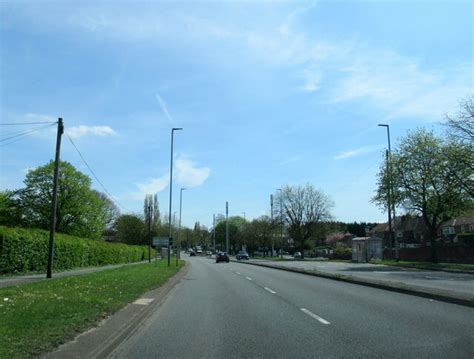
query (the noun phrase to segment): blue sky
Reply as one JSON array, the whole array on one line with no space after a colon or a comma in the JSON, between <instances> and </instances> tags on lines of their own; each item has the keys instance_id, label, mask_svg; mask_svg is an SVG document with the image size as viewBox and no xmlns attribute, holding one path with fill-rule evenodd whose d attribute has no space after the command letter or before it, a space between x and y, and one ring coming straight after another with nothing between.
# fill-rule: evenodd
<instances>
[{"instance_id":1,"label":"blue sky","mask_svg":"<svg viewBox=\"0 0 474 359\"><path fill-rule=\"evenodd\" d=\"M457 112L459 101L473 92L473 6L471 1L388 1L236 2L16 1L1 0L0 4L1 68L0 116L3 123L51 121L63 116L66 130L98 177L124 211L141 212L145 193L158 193L162 213L168 211L169 187L170 131L172 127L184 127L175 136L173 212L179 210L179 188L184 186L183 223L191 227L195 220L209 226L212 222L212 214L225 212L225 201L229 201L230 215L246 215L247 219L269 213L269 195L283 185L313 184L334 201L334 218L343 221L383 221L387 216L370 201L374 193L377 173L387 143L385 130L377 126L378 122L390 124L393 144L410 130L421 126L440 131L445 114ZM13 143L0 142L1 170L0 189L20 188L27 170L46 163L54 156L55 129L51 127L31 134ZM68 139L63 137L62 157L84 172L90 174ZM35 127L1 126L1 138ZM96 180L93 187L102 190Z\"/></svg>"}]
</instances>

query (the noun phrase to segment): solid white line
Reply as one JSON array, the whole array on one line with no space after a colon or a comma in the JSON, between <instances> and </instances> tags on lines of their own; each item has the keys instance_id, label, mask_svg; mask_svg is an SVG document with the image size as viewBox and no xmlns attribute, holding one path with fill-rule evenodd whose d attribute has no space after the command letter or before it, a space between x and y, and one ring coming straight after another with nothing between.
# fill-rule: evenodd
<instances>
[{"instance_id":1,"label":"solid white line","mask_svg":"<svg viewBox=\"0 0 474 359\"><path fill-rule=\"evenodd\" d=\"M319 316L304 308L301 308L301 312L302 311L306 314L322 323L322 324L329 325L330 323L330 322Z\"/></svg>"},{"instance_id":2,"label":"solid white line","mask_svg":"<svg viewBox=\"0 0 474 359\"><path fill-rule=\"evenodd\" d=\"M252 278L248 277L246 277L247 280L252 281Z\"/></svg>"},{"instance_id":3,"label":"solid white line","mask_svg":"<svg viewBox=\"0 0 474 359\"><path fill-rule=\"evenodd\" d=\"M276 294L276 292L267 287L264 287L264 289L272 294Z\"/></svg>"},{"instance_id":4,"label":"solid white line","mask_svg":"<svg viewBox=\"0 0 474 359\"><path fill-rule=\"evenodd\" d=\"M241 273L240 272L236 272L236 274L240 275Z\"/></svg>"}]
</instances>

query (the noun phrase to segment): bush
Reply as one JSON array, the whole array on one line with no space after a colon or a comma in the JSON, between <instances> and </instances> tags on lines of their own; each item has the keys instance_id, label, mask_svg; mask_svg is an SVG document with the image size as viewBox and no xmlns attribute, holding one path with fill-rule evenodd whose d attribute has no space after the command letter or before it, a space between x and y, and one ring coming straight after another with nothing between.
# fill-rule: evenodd
<instances>
[{"instance_id":1,"label":"bush","mask_svg":"<svg viewBox=\"0 0 474 359\"><path fill-rule=\"evenodd\" d=\"M351 248L349 248L341 246L337 246L334 251L332 255L331 254L331 259L352 259L352 252Z\"/></svg>"},{"instance_id":2,"label":"bush","mask_svg":"<svg viewBox=\"0 0 474 359\"><path fill-rule=\"evenodd\" d=\"M133 246L124 244L103 242L104 241L86 239L62 234L55 234L55 252L53 264L53 270L60 271L81 267L96 266L134 262L140 261L148 258L148 246ZM44 272L47 266L48 254L49 232L44 230L34 229L11 228L0 226L0 274L13 273L21 273L33 271ZM152 249L152 256L156 251Z\"/></svg>"}]
</instances>

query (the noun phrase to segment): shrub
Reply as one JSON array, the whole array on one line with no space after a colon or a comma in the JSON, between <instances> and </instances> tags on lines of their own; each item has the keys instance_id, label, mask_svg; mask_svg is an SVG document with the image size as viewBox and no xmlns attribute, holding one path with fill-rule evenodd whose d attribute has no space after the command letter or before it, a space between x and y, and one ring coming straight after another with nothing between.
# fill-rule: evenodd
<instances>
[{"instance_id":1,"label":"shrub","mask_svg":"<svg viewBox=\"0 0 474 359\"><path fill-rule=\"evenodd\" d=\"M333 259L351 259L352 257L352 252L351 248L349 248L342 246L337 246L334 251L331 257Z\"/></svg>"},{"instance_id":2,"label":"shrub","mask_svg":"<svg viewBox=\"0 0 474 359\"><path fill-rule=\"evenodd\" d=\"M55 252L53 264L53 270L60 271L81 267L96 266L134 262L143 260L148 257L148 246L133 246L124 244L103 242L104 241L86 239L62 234L55 234ZM21 273L33 271L45 271L48 259L49 231L34 229L11 228L0 226L0 274L13 273ZM156 251L152 249L152 256Z\"/></svg>"}]
</instances>

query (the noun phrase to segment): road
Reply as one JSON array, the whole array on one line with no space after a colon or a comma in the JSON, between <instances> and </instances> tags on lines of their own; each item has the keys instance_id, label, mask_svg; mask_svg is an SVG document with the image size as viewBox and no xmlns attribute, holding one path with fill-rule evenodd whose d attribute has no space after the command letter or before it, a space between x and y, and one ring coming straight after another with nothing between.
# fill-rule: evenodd
<instances>
[{"instance_id":1,"label":"road","mask_svg":"<svg viewBox=\"0 0 474 359\"><path fill-rule=\"evenodd\" d=\"M188 258L191 263L190 269L184 280L170 293L162 304L129 338L120 344L109 357L116 358L317 358L408 358L471 358L474 351L474 310L470 308L387 291L284 271L235 263L215 263L208 258L194 257Z\"/></svg>"}]
</instances>

